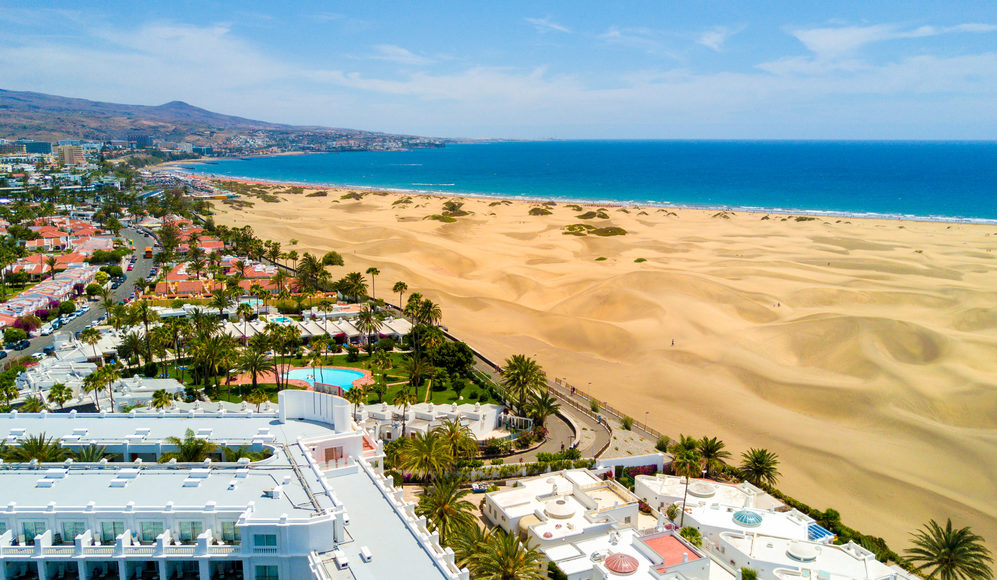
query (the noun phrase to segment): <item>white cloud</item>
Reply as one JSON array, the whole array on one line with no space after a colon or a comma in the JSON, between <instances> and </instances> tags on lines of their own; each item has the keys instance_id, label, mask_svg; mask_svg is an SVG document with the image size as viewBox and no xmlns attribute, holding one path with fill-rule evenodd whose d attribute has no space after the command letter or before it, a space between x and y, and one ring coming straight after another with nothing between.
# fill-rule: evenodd
<instances>
[{"instance_id":1,"label":"white cloud","mask_svg":"<svg viewBox=\"0 0 997 580\"><path fill-rule=\"evenodd\" d=\"M418 55L402 47L389 44L381 44L374 47L374 53L367 57L371 59L380 60L408 65L418 65L418 66L431 64L436 61L430 58Z\"/></svg>"},{"instance_id":2,"label":"white cloud","mask_svg":"<svg viewBox=\"0 0 997 580\"><path fill-rule=\"evenodd\" d=\"M870 44L889 40L927 37L957 33L988 33L997 31L997 26L979 23L969 23L946 27L923 26L906 30L895 24L885 24L865 26L850 26L797 29L789 32L794 36L820 60L831 60L852 55L862 47Z\"/></svg>"},{"instance_id":3,"label":"white cloud","mask_svg":"<svg viewBox=\"0 0 997 580\"><path fill-rule=\"evenodd\" d=\"M717 52L721 51L727 39L739 32L741 28L734 29L724 26L716 26L702 33L696 42Z\"/></svg>"},{"instance_id":4,"label":"white cloud","mask_svg":"<svg viewBox=\"0 0 997 580\"><path fill-rule=\"evenodd\" d=\"M550 16L542 18L527 17L523 20L534 26L537 31L541 33L553 32L569 33L573 32L568 27L561 25L552 21Z\"/></svg>"}]
</instances>

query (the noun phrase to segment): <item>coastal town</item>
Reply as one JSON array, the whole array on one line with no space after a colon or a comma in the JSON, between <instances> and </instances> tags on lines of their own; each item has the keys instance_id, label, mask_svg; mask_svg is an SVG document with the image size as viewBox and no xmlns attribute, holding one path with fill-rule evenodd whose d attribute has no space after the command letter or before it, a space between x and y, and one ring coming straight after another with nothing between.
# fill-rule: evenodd
<instances>
[{"instance_id":1,"label":"coastal town","mask_svg":"<svg viewBox=\"0 0 997 580\"><path fill-rule=\"evenodd\" d=\"M242 196L223 182L152 167L137 168L113 144L58 143L49 148L22 139L1 143L3 293L0 316L4 340L0 393L6 423L0 477L9 502L0 515L0 579L182 578L472 578L479 577L599 579L621 577L691 580L816 578L873 580L917 578L912 567L881 539L847 527L834 509L817 510L779 491L779 455L761 447L734 454L715 436L666 435L545 371L538 360L521 353L493 362L442 326L445 312L404 280L380 280L377 268L351 272L350 258L331 248L319 256L214 220L213 204L237 205Z\"/></svg>"}]
</instances>

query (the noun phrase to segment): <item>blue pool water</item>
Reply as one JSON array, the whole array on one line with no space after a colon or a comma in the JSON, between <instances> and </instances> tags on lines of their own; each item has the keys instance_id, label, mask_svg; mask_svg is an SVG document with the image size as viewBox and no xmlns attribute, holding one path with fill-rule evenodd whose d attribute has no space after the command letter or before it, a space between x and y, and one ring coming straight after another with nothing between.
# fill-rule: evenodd
<instances>
[{"instance_id":1,"label":"blue pool water","mask_svg":"<svg viewBox=\"0 0 997 580\"><path fill-rule=\"evenodd\" d=\"M293 369L287 373L287 378L305 381L314 386L316 381L323 384L335 385L345 390L349 390L354 381L364 377L364 372L358 371L335 368L323 368L319 367L314 369L309 368Z\"/></svg>"},{"instance_id":2,"label":"blue pool water","mask_svg":"<svg viewBox=\"0 0 997 580\"><path fill-rule=\"evenodd\" d=\"M441 149L267 157L244 160L228 160L186 166L192 172L275 181L459 193L702 207L722 207L860 215L997 222L997 142L804 142L742 141L549 141L451 145Z\"/></svg>"},{"instance_id":3,"label":"blue pool water","mask_svg":"<svg viewBox=\"0 0 997 580\"><path fill-rule=\"evenodd\" d=\"M286 317L274 317L269 319L272 321L281 324L289 324L292 320Z\"/></svg>"}]
</instances>

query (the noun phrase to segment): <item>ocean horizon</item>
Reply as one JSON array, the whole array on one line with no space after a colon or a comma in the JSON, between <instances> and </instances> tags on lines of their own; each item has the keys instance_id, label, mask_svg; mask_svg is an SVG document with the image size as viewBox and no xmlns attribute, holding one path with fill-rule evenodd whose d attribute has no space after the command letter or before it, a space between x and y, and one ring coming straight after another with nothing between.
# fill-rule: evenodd
<instances>
[{"instance_id":1,"label":"ocean horizon","mask_svg":"<svg viewBox=\"0 0 997 580\"><path fill-rule=\"evenodd\" d=\"M997 142L887 141L505 141L476 144L454 144L441 149L290 155L195 162L179 166L192 173L275 182L459 195L472 195L591 203L634 204L770 212L988 223L997 223Z\"/></svg>"}]
</instances>

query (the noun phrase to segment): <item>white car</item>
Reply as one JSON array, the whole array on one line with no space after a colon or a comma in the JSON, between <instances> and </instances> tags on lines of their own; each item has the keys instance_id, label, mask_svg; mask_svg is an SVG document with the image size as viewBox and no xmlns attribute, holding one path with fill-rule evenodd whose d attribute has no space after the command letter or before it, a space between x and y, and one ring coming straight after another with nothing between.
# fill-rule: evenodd
<instances>
[{"instance_id":1,"label":"white car","mask_svg":"<svg viewBox=\"0 0 997 580\"><path fill-rule=\"evenodd\" d=\"M34 358L39 360L45 358L46 354L42 352L37 352L30 355Z\"/></svg>"}]
</instances>

